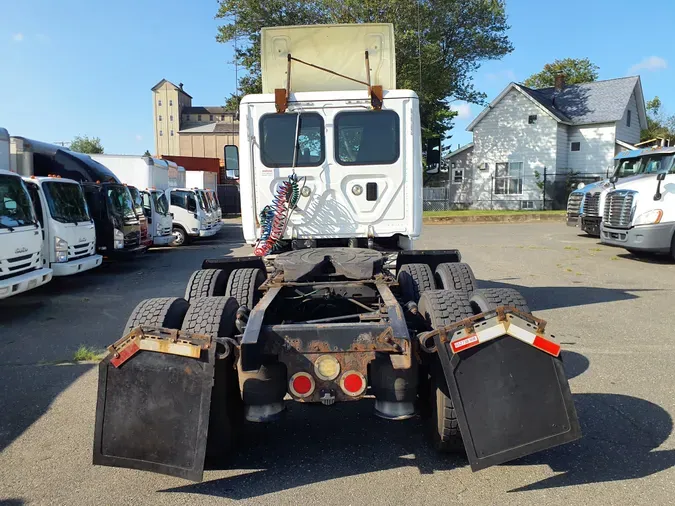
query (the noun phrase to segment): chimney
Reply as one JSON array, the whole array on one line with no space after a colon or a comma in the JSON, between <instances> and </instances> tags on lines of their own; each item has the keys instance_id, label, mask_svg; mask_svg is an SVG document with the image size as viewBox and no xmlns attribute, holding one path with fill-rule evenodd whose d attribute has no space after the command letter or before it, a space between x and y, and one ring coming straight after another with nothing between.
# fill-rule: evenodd
<instances>
[{"instance_id":1,"label":"chimney","mask_svg":"<svg viewBox=\"0 0 675 506\"><path fill-rule=\"evenodd\" d=\"M182 91L183 89L183 83L181 83L183 82L179 83L179 87Z\"/></svg>"},{"instance_id":2,"label":"chimney","mask_svg":"<svg viewBox=\"0 0 675 506\"><path fill-rule=\"evenodd\" d=\"M556 73L555 78L555 88L557 92L562 91L565 85L565 77L564 73L560 71Z\"/></svg>"}]
</instances>

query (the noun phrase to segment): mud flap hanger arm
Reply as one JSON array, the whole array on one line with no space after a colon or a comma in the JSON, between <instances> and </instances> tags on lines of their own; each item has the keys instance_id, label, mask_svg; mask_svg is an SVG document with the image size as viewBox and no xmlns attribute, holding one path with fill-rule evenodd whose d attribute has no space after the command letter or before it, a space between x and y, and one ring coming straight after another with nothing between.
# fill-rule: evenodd
<instances>
[{"instance_id":1,"label":"mud flap hanger arm","mask_svg":"<svg viewBox=\"0 0 675 506\"><path fill-rule=\"evenodd\" d=\"M287 81L285 89L281 88L275 89L275 105L277 113L283 113L287 110L290 97L291 81L291 62L294 61L325 72L363 85L367 87L373 109L377 110L381 110L383 103L383 89L381 85L371 85L370 73L369 52L365 50L365 61L367 81L362 81L314 64L292 57L291 52L287 56Z\"/></svg>"}]
</instances>

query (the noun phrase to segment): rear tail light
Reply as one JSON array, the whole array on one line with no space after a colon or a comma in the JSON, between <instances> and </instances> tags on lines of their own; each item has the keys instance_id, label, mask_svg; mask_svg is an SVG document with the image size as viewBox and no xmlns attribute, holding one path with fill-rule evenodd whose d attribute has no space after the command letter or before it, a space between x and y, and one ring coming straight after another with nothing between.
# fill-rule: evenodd
<instances>
[{"instance_id":1,"label":"rear tail light","mask_svg":"<svg viewBox=\"0 0 675 506\"><path fill-rule=\"evenodd\" d=\"M315 389L315 381L310 374L303 372L298 372L292 376L289 382L289 390L291 394L297 397L304 398L312 395Z\"/></svg>"},{"instance_id":2,"label":"rear tail light","mask_svg":"<svg viewBox=\"0 0 675 506\"><path fill-rule=\"evenodd\" d=\"M350 370L352 371L347 371L340 377L340 386L344 393L350 396L355 397L359 396L366 390L366 381L364 376L358 371Z\"/></svg>"},{"instance_id":3,"label":"rear tail light","mask_svg":"<svg viewBox=\"0 0 675 506\"><path fill-rule=\"evenodd\" d=\"M337 359L330 355L323 355L315 360L314 367L316 376L322 380L331 381L337 378L340 372L340 365Z\"/></svg>"}]
</instances>

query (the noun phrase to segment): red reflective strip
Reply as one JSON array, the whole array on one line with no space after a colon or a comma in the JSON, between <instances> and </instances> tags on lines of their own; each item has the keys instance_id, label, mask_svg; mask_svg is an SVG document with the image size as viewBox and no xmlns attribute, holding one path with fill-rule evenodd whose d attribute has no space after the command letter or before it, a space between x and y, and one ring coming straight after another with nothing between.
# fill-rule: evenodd
<instances>
[{"instance_id":1,"label":"red reflective strip","mask_svg":"<svg viewBox=\"0 0 675 506\"><path fill-rule=\"evenodd\" d=\"M118 356L111 358L110 362L116 369L125 362L140 350L140 349L136 341L132 341L131 343L118 352Z\"/></svg>"},{"instance_id":2,"label":"red reflective strip","mask_svg":"<svg viewBox=\"0 0 675 506\"><path fill-rule=\"evenodd\" d=\"M451 344L452 352L457 353L461 351L477 345L479 344L479 340L478 336L474 334L456 341L452 341Z\"/></svg>"},{"instance_id":3,"label":"red reflective strip","mask_svg":"<svg viewBox=\"0 0 675 506\"><path fill-rule=\"evenodd\" d=\"M548 340L538 335L537 335L532 343L534 347L546 352L556 357L559 355L561 348L558 344Z\"/></svg>"}]
</instances>

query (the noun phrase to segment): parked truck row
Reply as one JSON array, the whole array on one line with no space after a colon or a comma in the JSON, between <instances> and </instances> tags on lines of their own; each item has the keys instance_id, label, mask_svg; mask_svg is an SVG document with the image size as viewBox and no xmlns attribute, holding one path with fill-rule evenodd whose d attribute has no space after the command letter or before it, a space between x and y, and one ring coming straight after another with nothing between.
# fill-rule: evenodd
<instances>
[{"instance_id":1,"label":"parked truck row","mask_svg":"<svg viewBox=\"0 0 675 506\"><path fill-rule=\"evenodd\" d=\"M98 267L105 258L112 260L130 259L156 246L181 246L192 238L213 236L220 228L220 206L213 184L203 185L204 181L194 180L195 187L186 188L185 171L174 163L152 157L80 154L62 147L21 137L10 136L6 129L0 129L0 299L35 288L50 281L53 276L68 276Z\"/></svg>"},{"instance_id":2,"label":"parked truck row","mask_svg":"<svg viewBox=\"0 0 675 506\"><path fill-rule=\"evenodd\" d=\"M601 243L624 248L635 255L649 253L670 255L675 261L675 147L656 147L622 152L615 157L615 166L613 174L609 179L579 188L570 194L567 207L567 225L578 227L590 236L600 238Z\"/></svg>"}]
</instances>

